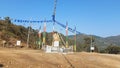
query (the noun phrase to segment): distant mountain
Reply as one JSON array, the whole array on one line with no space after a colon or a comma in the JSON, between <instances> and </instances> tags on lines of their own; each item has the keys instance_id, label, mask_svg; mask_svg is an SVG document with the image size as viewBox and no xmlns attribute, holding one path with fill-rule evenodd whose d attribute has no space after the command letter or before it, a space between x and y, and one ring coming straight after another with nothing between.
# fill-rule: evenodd
<instances>
[{"instance_id":1,"label":"distant mountain","mask_svg":"<svg viewBox=\"0 0 120 68\"><path fill-rule=\"evenodd\" d=\"M95 39L95 44L93 45L96 45L101 51L101 49L105 49L107 46L111 45L120 46L120 35L118 36L113 36L107 37L105 38L94 35L92 35ZM84 42L84 38L86 37L90 37L90 35L83 34L79 34L78 36L77 34L77 41L79 45L79 43L83 44ZM74 39L74 35L70 35L69 37L70 39Z\"/></svg>"},{"instance_id":2,"label":"distant mountain","mask_svg":"<svg viewBox=\"0 0 120 68\"><path fill-rule=\"evenodd\" d=\"M120 35L116 36L111 36L103 39L105 39L105 42L108 42L113 45L117 45L120 46Z\"/></svg>"}]
</instances>

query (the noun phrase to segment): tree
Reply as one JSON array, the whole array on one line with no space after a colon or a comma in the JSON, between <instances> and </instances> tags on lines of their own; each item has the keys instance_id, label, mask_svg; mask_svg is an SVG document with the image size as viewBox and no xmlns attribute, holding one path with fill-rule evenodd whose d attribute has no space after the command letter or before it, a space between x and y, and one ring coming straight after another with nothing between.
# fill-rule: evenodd
<instances>
[{"instance_id":1,"label":"tree","mask_svg":"<svg viewBox=\"0 0 120 68\"><path fill-rule=\"evenodd\" d=\"M88 52L90 51L90 50L91 40L93 44L95 40L95 37L94 39L91 35L91 37L85 37L84 40L84 50Z\"/></svg>"},{"instance_id":2,"label":"tree","mask_svg":"<svg viewBox=\"0 0 120 68\"><path fill-rule=\"evenodd\" d=\"M96 45L94 45L94 49L95 47L94 52L99 52L98 46Z\"/></svg>"},{"instance_id":3,"label":"tree","mask_svg":"<svg viewBox=\"0 0 120 68\"><path fill-rule=\"evenodd\" d=\"M120 47L119 46L115 46L112 45L108 46L105 50L107 53L112 54L116 54L120 53Z\"/></svg>"},{"instance_id":4,"label":"tree","mask_svg":"<svg viewBox=\"0 0 120 68\"><path fill-rule=\"evenodd\" d=\"M11 22L10 17L5 17L4 20L5 18L6 23L10 23L11 25Z\"/></svg>"}]
</instances>

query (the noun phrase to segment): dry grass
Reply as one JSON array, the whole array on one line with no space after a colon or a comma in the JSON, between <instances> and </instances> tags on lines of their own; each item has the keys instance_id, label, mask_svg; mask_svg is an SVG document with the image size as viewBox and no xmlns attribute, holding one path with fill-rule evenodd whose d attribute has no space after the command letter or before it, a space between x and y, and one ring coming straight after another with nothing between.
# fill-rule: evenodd
<instances>
[{"instance_id":1,"label":"dry grass","mask_svg":"<svg viewBox=\"0 0 120 68\"><path fill-rule=\"evenodd\" d=\"M4 68L120 68L120 55L114 55L104 54L92 53L88 53L84 52L69 54L65 55L58 53L60 54L55 54L51 53L53 54L44 53L43 51L37 50L33 50L23 49L19 50L15 49L6 49L0 48L0 66Z\"/></svg>"}]
</instances>

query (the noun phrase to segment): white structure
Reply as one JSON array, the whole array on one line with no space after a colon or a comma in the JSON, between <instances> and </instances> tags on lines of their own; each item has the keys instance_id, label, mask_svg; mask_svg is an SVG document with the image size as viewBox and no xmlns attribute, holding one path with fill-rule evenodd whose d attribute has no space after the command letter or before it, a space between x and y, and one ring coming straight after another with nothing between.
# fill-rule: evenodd
<instances>
[{"instance_id":1,"label":"white structure","mask_svg":"<svg viewBox=\"0 0 120 68\"><path fill-rule=\"evenodd\" d=\"M45 51L47 52L45 53L58 53L59 51L59 47L52 46L46 45Z\"/></svg>"},{"instance_id":2,"label":"white structure","mask_svg":"<svg viewBox=\"0 0 120 68\"><path fill-rule=\"evenodd\" d=\"M21 46L21 41L19 39L16 44L16 46Z\"/></svg>"},{"instance_id":3,"label":"white structure","mask_svg":"<svg viewBox=\"0 0 120 68\"><path fill-rule=\"evenodd\" d=\"M51 52L52 46L48 46L47 44L46 48L46 52L49 53Z\"/></svg>"},{"instance_id":4,"label":"white structure","mask_svg":"<svg viewBox=\"0 0 120 68\"><path fill-rule=\"evenodd\" d=\"M94 50L95 48L93 46L89 49Z\"/></svg>"}]
</instances>

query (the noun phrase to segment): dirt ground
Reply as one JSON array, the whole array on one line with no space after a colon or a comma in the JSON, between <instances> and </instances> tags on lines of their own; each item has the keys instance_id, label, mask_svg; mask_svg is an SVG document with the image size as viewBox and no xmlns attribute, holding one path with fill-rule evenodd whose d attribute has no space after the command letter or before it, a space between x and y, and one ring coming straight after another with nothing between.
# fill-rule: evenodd
<instances>
[{"instance_id":1,"label":"dirt ground","mask_svg":"<svg viewBox=\"0 0 120 68\"><path fill-rule=\"evenodd\" d=\"M114 55L106 54L90 53L83 52L75 53L64 54L60 53L46 53L40 50L23 49L12 49L0 48L0 68L120 68L120 55Z\"/></svg>"}]
</instances>

